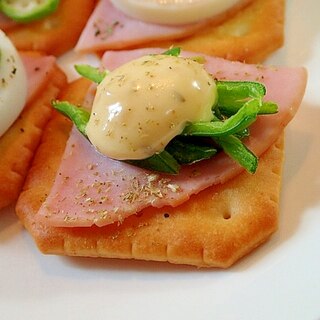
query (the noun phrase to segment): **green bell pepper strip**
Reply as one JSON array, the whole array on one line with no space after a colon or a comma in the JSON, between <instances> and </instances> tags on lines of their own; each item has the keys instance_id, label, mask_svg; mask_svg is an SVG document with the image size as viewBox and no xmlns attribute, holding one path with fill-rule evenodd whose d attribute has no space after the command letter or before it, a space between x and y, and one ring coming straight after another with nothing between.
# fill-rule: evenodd
<instances>
[{"instance_id":1,"label":"green bell pepper strip","mask_svg":"<svg viewBox=\"0 0 320 320\"><path fill-rule=\"evenodd\" d=\"M218 138L214 138L214 140L217 144L221 146L225 153L228 155L246 169L250 173L255 173L258 165L258 158L242 143L240 139L232 135Z\"/></svg>"},{"instance_id":2,"label":"green bell pepper strip","mask_svg":"<svg viewBox=\"0 0 320 320\"><path fill-rule=\"evenodd\" d=\"M266 89L264 85L260 83L247 81L216 81L218 97L217 107L221 113L227 116L230 116L234 114L251 98L262 98L266 93ZM259 111L259 114L272 114L277 112L278 108L276 104L271 102L263 102Z\"/></svg>"},{"instance_id":3,"label":"green bell pepper strip","mask_svg":"<svg viewBox=\"0 0 320 320\"><path fill-rule=\"evenodd\" d=\"M60 0L28 0L30 1L22 0L0 0L0 10L7 16L13 20L22 23L26 23L41 19L50 14L54 12L58 7Z\"/></svg>"},{"instance_id":4,"label":"green bell pepper strip","mask_svg":"<svg viewBox=\"0 0 320 320\"><path fill-rule=\"evenodd\" d=\"M82 65L76 65L74 66L79 75L88 79L97 84L101 83L102 81L108 73L107 71L102 71L98 68L85 64L80 64Z\"/></svg>"},{"instance_id":5,"label":"green bell pepper strip","mask_svg":"<svg viewBox=\"0 0 320 320\"><path fill-rule=\"evenodd\" d=\"M242 130L237 132L237 133L234 134L234 136L235 136L239 139L241 140L245 138L250 136L250 129L248 128L246 128Z\"/></svg>"},{"instance_id":6,"label":"green bell pepper strip","mask_svg":"<svg viewBox=\"0 0 320 320\"><path fill-rule=\"evenodd\" d=\"M260 83L256 82L248 81L222 81L216 80L217 89L219 94L223 100L221 104L226 105L232 104L238 100L250 98L258 98L266 94L266 89L264 85Z\"/></svg>"},{"instance_id":7,"label":"green bell pepper strip","mask_svg":"<svg viewBox=\"0 0 320 320\"><path fill-rule=\"evenodd\" d=\"M72 104L66 101L60 101L54 100L56 101L52 101L52 105L55 109L69 118L76 126L79 131L87 138L87 135L85 131L88 122L90 117L90 112L85 109Z\"/></svg>"},{"instance_id":8,"label":"green bell pepper strip","mask_svg":"<svg viewBox=\"0 0 320 320\"><path fill-rule=\"evenodd\" d=\"M215 112L224 116L229 117L233 115L242 107L236 104L225 107L227 106L223 106L219 105L218 107L215 107ZM269 102L262 102L258 115L263 115L274 114L278 112L278 105L275 103L271 102L267 101ZM243 105L244 101L242 104Z\"/></svg>"},{"instance_id":9,"label":"green bell pepper strip","mask_svg":"<svg viewBox=\"0 0 320 320\"><path fill-rule=\"evenodd\" d=\"M173 47L171 48L161 54L164 55L168 55L177 57L179 56L181 52L181 48L179 47Z\"/></svg>"},{"instance_id":10,"label":"green bell pepper strip","mask_svg":"<svg viewBox=\"0 0 320 320\"><path fill-rule=\"evenodd\" d=\"M166 146L165 150L169 152L178 162L180 164L192 164L199 161L210 158L217 153L217 149L211 145L207 144L202 144L186 141L186 139L181 139L184 137L176 137Z\"/></svg>"},{"instance_id":11,"label":"green bell pepper strip","mask_svg":"<svg viewBox=\"0 0 320 320\"><path fill-rule=\"evenodd\" d=\"M189 136L187 135L196 136L205 136L218 137L230 135L234 134L246 128L255 121L261 105L261 101L258 99L252 99L245 103L243 107L239 109L237 113L224 121L202 122L197 122L186 126L181 135Z\"/></svg>"},{"instance_id":12,"label":"green bell pepper strip","mask_svg":"<svg viewBox=\"0 0 320 320\"><path fill-rule=\"evenodd\" d=\"M164 55L168 55L175 56L177 57L180 56L181 50L181 48L179 47L173 47L168 50L160 54ZM206 60L205 59L203 56L195 56L188 59L190 59L201 64L204 64Z\"/></svg>"},{"instance_id":13,"label":"green bell pepper strip","mask_svg":"<svg viewBox=\"0 0 320 320\"><path fill-rule=\"evenodd\" d=\"M125 162L130 164L150 170L166 173L171 174L178 174L180 169L180 166L176 159L168 152L165 150L163 151L155 154L148 158L140 160L126 160Z\"/></svg>"}]
</instances>

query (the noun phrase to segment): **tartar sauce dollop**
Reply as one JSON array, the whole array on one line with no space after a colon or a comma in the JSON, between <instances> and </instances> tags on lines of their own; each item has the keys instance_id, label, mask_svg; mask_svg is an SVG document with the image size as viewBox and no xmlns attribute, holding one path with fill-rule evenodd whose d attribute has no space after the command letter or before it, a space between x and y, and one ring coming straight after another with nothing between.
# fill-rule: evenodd
<instances>
[{"instance_id":1,"label":"tartar sauce dollop","mask_svg":"<svg viewBox=\"0 0 320 320\"><path fill-rule=\"evenodd\" d=\"M212 108L217 98L215 81L205 70L203 65L191 59L165 55L149 55L137 59L123 65L107 75L98 86L89 121L86 128L86 134L93 145L102 153L113 159L122 160L133 160L144 159L162 151L173 138L182 132L186 124L201 121L210 122L213 117Z\"/></svg>"}]
</instances>

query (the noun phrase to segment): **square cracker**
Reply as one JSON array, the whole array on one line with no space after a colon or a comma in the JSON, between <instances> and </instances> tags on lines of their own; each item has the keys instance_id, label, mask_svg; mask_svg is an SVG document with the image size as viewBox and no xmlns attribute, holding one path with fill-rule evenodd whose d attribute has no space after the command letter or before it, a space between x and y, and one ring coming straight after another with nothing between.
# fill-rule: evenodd
<instances>
[{"instance_id":1,"label":"square cracker","mask_svg":"<svg viewBox=\"0 0 320 320\"><path fill-rule=\"evenodd\" d=\"M255 176L245 172L225 184L211 187L194 196L187 202L175 208L167 207L160 209L148 208L139 213L128 218L120 225L114 224L105 227L69 228L50 227L37 221L36 216L52 185L61 159L71 126L70 121L56 113L46 130L16 207L17 214L43 253L76 256L82 256L137 259L163 261L179 264L188 264L200 267L228 267L263 242L278 228L278 210L281 174L283 158L283 136L260 158L259 167ZM82 98L81 94L88 88L88 82L82 79L71 84L60 98L81 104Z\"/></svg>"},{"instance_id":2,"label":"square cracker","mask_svg":"<svg viewBox=\"0 0 320 320\"><path fill-rule=\"evenodd\" d=\"M38 21L25 24L19 24L8 30L6 32L18 50L39 51L57 56L73 48L77 41L83 29L95 6L96 0L61 0L58 8L56 12Z\"/></svg>"},{"instance_id":3,"label":"square cracker","mask_svg":"<svg viewBox=\"0 0 320 320\"><path fill-rule=\"evenodd\" d=\"M66 78L64 74L58 67L54 67L40 93L27 104L18 118L0 139L0 209L14 202L18 197L35 151L40 141L42 133L52 113L51 100L57 97L61 88L66 85Z\"/></svg>"},{"instance_id":4,"label":"square cracker","mask_svg":"<svg viewBox=\"0 0 320 320\"><path fill-rule=\"evenodd\" d=\"M285 0L255 0L247 6L235 14L233 14L221 22L219 20L193 35L184 39L175 41L171 40L154 42L144 44L144 47L158 47L167 48L171 46L178 46L185 50L195 52L199 52L214 56L218 56L230 60L243 61L249 63L257 63L261 62L274 51L283 45L284 37L284 22Z\"/></svg>"}]
</instances>

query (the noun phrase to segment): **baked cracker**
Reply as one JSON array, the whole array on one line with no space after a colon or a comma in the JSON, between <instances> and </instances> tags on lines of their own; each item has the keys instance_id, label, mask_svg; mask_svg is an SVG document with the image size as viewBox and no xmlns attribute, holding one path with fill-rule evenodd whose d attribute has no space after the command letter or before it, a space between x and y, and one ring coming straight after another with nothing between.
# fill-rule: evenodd
<instances>
[{"instance_id":1,"label":"baked cracker","mask_svg":"<svg viewBox=\"0 0 320 320\"><path fill-rule=\"evenodd\" d=\"M58 56L74 47L83 29L95 6L96 0L61 0L58 8L56 12L41 20L26 24L20 24L11 29L7 30L6 33L13 42L17 49L20 50L41 51L47 54Z\"/></svg>"},{"instance_id":2,"label":"baked cracker","mask_svg":"<svg viewBox=\"0 0 320 320\"><path fill-rule=\"evenodd\" d=\"M16 205L17 214L43 253L64 255L168 261L177 264L188 264L200 267L216 267L227 268L240 258L265 241L277 229L279 197L283 156L283 135L261 156L257 173L252 175L245 172L225 184L211 187L191 197L189 201L175 208L167 207L160 209L149 207L138 214L125 219L121 225L114 224L103 227L64 228L52 227L38 222L35 218L53 183L72 124L64 117L56 113L48 125L21 194ZM81 79L71 84L60 99L80 104L89 85L88 81Z\"/></svg>"},{"instance_id":3,"label":"baked cracker","mask_svg":"<svg viewBox=\"0 0 320 320\"><path fill-rule=\"evenodd\" d=\"M63 72L55 66L48 78L46 83L39 93L26 105L18 118L0 139L0 209L14 202L18 197L35 151L40 141L44 128L52 114L51 101L57 97L61 88L66 85L66 78Z\"/></svg>"},{"instance_id":4,"label":"baked cracker","mask_svg":"<svg viewBox=\"0 0 320 320\"><path fill-rule=\"evenodd\" d=\"M195 52L199 52L214 56L218 56L230 60L243 61L249 63L260 63L270 54L283 45L284 39L284 24L285 0L255 0L234 15L231 10L230 17L222 22L219 19L209 26L198 32L194 35L179 41L171 41L173 40L154 42L144 44L144 47L158 47L167 48L171 46L178 46L185 50Z\"/></svg>"}]
</instances>

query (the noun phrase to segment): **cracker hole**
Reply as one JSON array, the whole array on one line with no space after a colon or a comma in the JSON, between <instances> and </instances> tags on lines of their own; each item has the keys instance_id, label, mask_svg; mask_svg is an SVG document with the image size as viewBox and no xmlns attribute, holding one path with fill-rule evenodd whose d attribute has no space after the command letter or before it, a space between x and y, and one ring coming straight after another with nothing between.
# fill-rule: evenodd
<instances>
[{"instance_id":1,"label":"cracker hole","mask_svg":"<svg viewBox=\"0 0 320 320\"><path fill-rule=\"evenodd\" d=\"M280 175L280 169L278 168L272 168L272 170L271 170L273 174L278 175Z\"/></svg>"},{"instance_id":2,"label":"cracker hole","mask_svg":"<svg viewBox=\"0 0 320 320\"><path fill-rule=\"evenodd\" d=\"M166 213L163 214L164 218L169 218L170 216L170 214L166 212Z\"/></svg>"},{"instance_id":3,"label":"cracker hole","mask_svg":"<svg viewBox=\"0 0 320 320\"><path fill-rule=\"evenodd\" d=\"M227 220L231 219L231 213L228 211L227 211L223 213L223 217L226 221Z\"/></svg>"},{"instance_id":4,"label":"cracker hole","mask_svg":"<svg viewBox=\"0 0 320 320\"><path fill-rule=\"evenodd\" d=\"M143 213L141 210L140 212L136 213L136 217L138 218L142 217Z\"/></svg>"}]
</instances>

